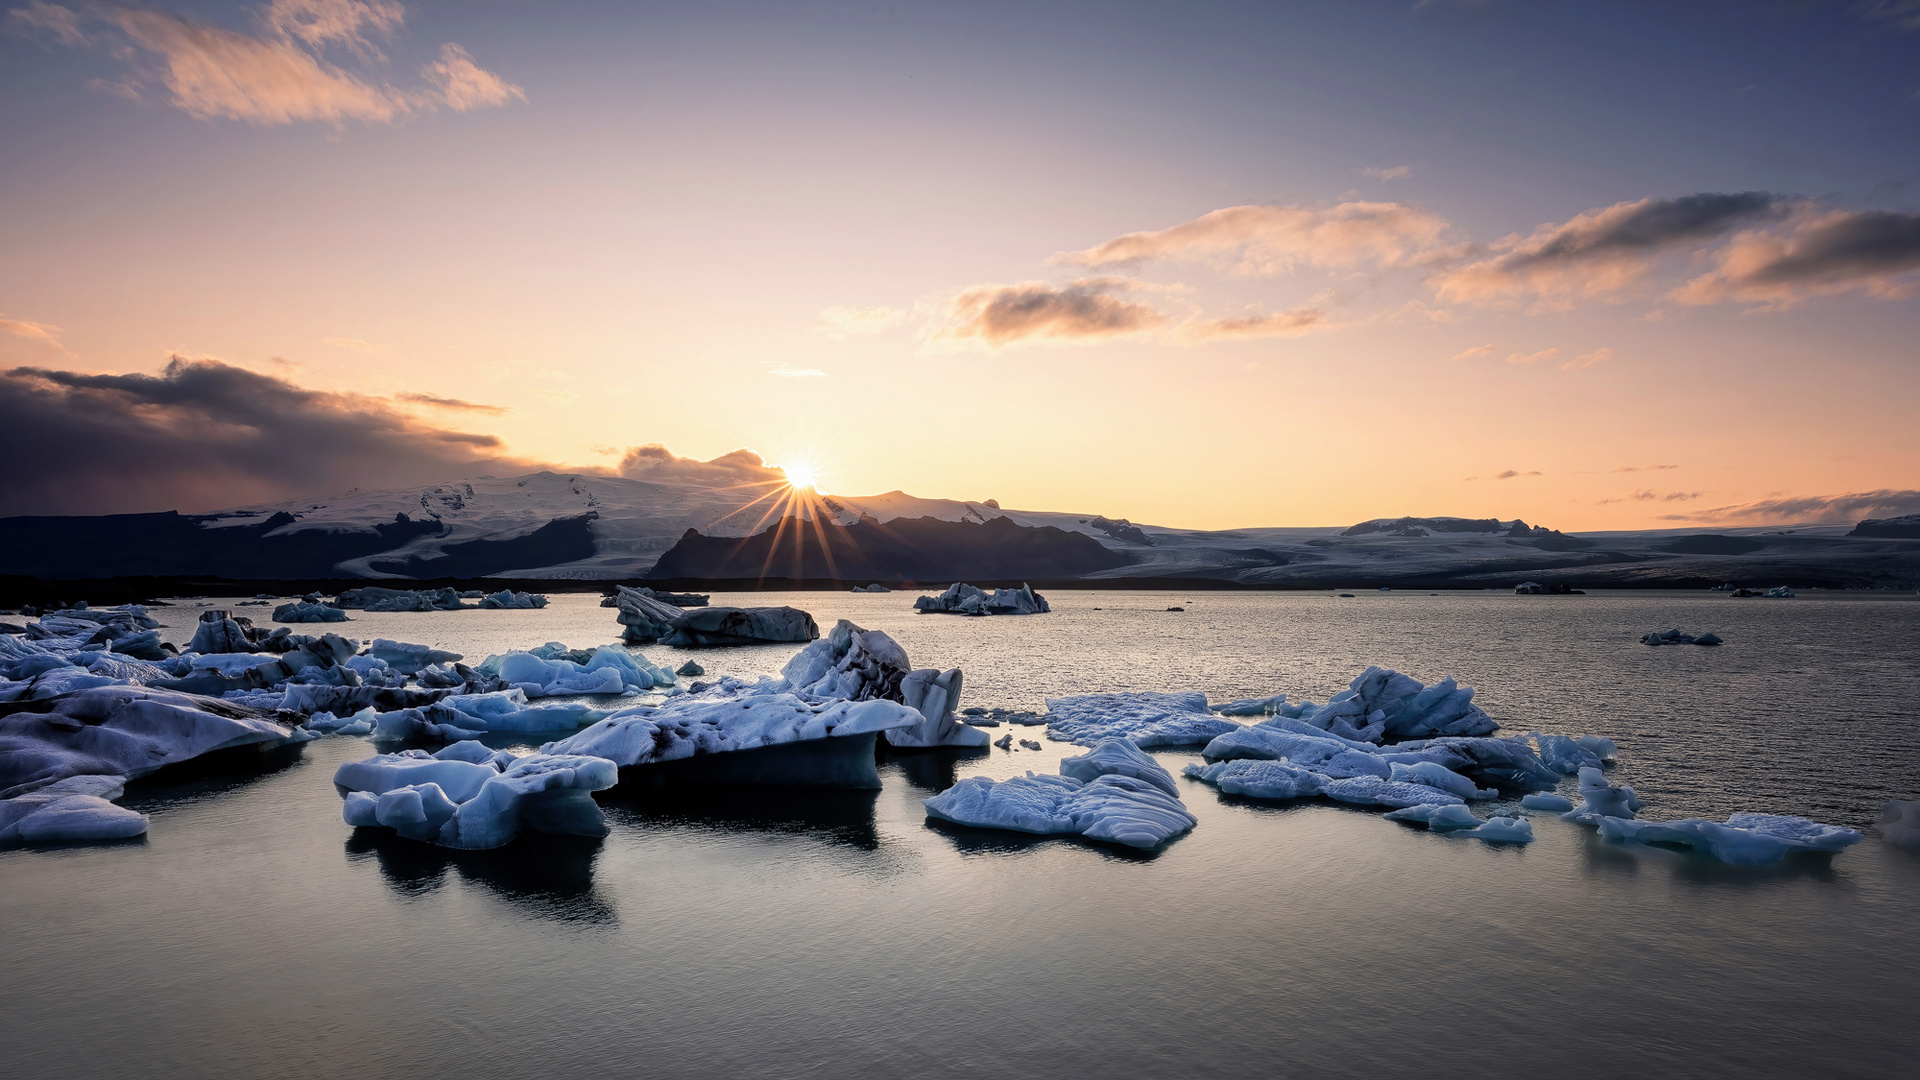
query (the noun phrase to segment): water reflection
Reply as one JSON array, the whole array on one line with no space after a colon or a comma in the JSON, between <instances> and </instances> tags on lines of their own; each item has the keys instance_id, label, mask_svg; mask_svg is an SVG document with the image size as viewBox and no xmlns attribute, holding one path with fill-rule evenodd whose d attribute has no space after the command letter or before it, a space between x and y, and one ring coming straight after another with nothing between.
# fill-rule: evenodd
<instances>
[{"instance_id":1,"label":"water reflection","mask_svg":"<svg viewBox=\"0 0 1920 1080\"><path fill-rule=\"evenodd\" d=\"M906 781L914 787L936 794L951 788L958 780L958 768L961 763L980 760L990 756L990 750L984 747L964 748L948 747L908 750L895 749L882 743L876 749L880 767L895 766Z\"/></svg>"},{"instance_id":2,"label":"water reflection","mask_svg":"<svg viewBox=\"0 0 1920 1080\"><path fill-rule=\"evenodd\" d=\"M626 783L594 795L612 822L642 829L690 829L736 833L758 833L803 836L867 852L879 851L881 845L875 817L878 790L747 785L673 786Z\"/></svg>"},{"instance_id":3,"label":"water reflection","mask_svg":"<svg viewBox=\"0 0 1920 1080\"><path fill-rule=\"evenodd\" d=\"M924 827L946 836L961 853L968 855L1019 855L1052 845L1065 845L1081 848L1120 862L1143 863L1152 862L1191 832L1174 837L1158 848L1139 849L1096 842L1077 835L1039 835L961 825L950 821L928 817Z\"/></svg>"},{"instance_id":4,"label":"water reflection","mask_svg":"<svg viewBox=\"0 0 1920 1080\"><path fill-rule=\"evenodd\" d=\"M594 891L592 866L603 845L602 838L526 832L505 847L482 851L461 851L410 840L383 828L358 828L346 840L345 850L350 864L375 859L388 886L405 899L427 896L443 886L449 869L531 915L568 922L611 925L617 922L616 911Z\"/></svg>"},{"instance_id":5,"label":"water reflection","mask_svg":"<svg viewBox=\"0 0 1920 1080\"><path fill-rule=\"evenodd\" d=\"M119 804L144 813L152 813L159 809L215 798L301 764L306 744L298 743L264 748L245 746L218 751L169 766L128 783Z\"/></svg>"},{"instance_id":6,"label":"water reflection","mask_svg":"<svg viewBox=\"0 0 1920 1080\"><path fill-rule=\"evenodd\" d=\"M1847 881L1845 877L1833 868L1834 852L1793 852L1777 863L1757 866L1744 866L1725 863L1712 855L1679 845L1626 843L1607 840L1594 831L1583 829L1583 853L1590 873L1636 874L1649 869L1666 868L1675 882L1696 886L1725 886L1748 887L1794 880L1812 881L1830 885Z\"/></svg>"}]
</instances>

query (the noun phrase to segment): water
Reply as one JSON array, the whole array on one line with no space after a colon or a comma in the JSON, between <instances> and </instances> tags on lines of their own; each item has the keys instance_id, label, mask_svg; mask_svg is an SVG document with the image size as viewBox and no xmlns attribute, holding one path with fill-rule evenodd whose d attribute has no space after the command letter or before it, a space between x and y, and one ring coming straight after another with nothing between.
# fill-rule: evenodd
<instances>
[{"instance_id":1,"label":"water","mask_svg":"<svg viewBox=\"0 0 1920 1080\"><path fill-rule=\"evenodd\" d=\"M154 817L148 838L110 847L0 852L0 940L10 976L0 987L0 1056L11 1076L526 1076L575 1072L681 1077L1177 1075L1203 1077L1380 1074L1395 1070L1613 1076L1907 1076L1920 1044L1909 1017L1920 956L1920 858L1872 839L1835 857L1740 869L1664 849L1616 847L1547 815L1525 849L1451 840L1342 806L1252 804L1182 780L1198 828L1155 856L926 825L920 802L958 777L1053 770L1064 752L932 752L888 759L880 792L601 793L612 832L602 841L530 836L499 852L459 854L348 830L328 778L338 763L370 752L366 740L334 736L262 763L261 770L136 783L126 800ZM966 704L1040 710L1044 696L1108 689L1200 689L1215 700L1285 691L1322 700L1370 663L1463 680L1507 727L1612 736L1652 818L1768 809L1864 827L1887 797L1920 797L1920 607L1912 599L1829 594L1775 602L1686 593L1566 596L1056 593L1052 616L976 620L912 614L903 595L758 595L895 634L917 662L967 669ZM547 611L356 615L347 633L434 643L478 656L552 639L583 646L608 640L613 616L588 597L558 597ZM792 646L702 652L712 673L777 670ZM1721 634L1721 649L1639 646L1639 633L1673 626ZM163 610L183 641L196 610ZM1193 754L1158 754L1175 773Z\"/></svg>"}]
</instances>

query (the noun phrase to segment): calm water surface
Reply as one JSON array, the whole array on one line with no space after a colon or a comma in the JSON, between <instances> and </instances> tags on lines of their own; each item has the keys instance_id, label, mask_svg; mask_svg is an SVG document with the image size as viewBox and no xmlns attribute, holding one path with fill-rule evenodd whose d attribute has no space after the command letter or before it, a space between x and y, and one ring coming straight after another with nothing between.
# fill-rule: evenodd
<instances>
[{"instance_id":1,"label":"calm water surface","mask_svg":"<svg viewBox=\"0 0 1920 1080\"><path fill-rule=\"evenodd\" d=\"M0 851L0 1059L8 1076L746 1076L1350 1076L1404 1071L1575 1076L1913 1076L1920 1040L1911 1019L1920 953L1920 858L1872 839L1835 857L1742 869L1663 849L1617 847L1546 815L1524 849L1449 839L1331 804L1254 804L1181 780L1199 827L1155 856L926 825L921 801L963 776L1052 771L1069 750L912 753L883 763L881 792L601 792L612 832L602 841L529 836L501 851L460 854L346 828L329 778L338 763L372 752L366 739L331 736L237 774L165 777L133 785L127 801L154 817L146 839L110 847ZM894 634L918 664L964 667L966 704L1041 711L1045 696L1116 689L1197 689L1214 700L1278 692L1324 700L1371 662L1470 684L1507 729L1609 735L1653 818L1764 809L1865 827L1887 797L1920 798L1920 604L1909 598L1806 594L1790 602L1644 592L1567 597L1060 592L1048 617L973 619L913 615L910 595L760 594L750 602L790 604ZM544 611L361 615L339 629L485 654L540 643L603 644L617 628L594 597L565 596ZM711 674L778 670L793 646L701 652ZM1720 633L1720 649L1640 646L1638 634L1674 626ZM197 609L161 609L184 642ZM1159 753L1174 772L1195 754Z\"/></svg>"}]
</instances>

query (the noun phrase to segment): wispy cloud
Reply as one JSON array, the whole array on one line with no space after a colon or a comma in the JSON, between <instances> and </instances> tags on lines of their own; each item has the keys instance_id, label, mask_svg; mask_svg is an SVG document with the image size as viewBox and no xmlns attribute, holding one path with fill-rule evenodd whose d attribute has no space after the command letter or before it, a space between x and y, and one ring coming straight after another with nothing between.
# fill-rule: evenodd
<instances>
[{"instance_id":1,"label":"wispy cloud","mask_svg":"<svg viewBox=\"0 0 1920 1080\"><path fill-rule=\"evenodd\" d=\"M1406 265L1436 249L1449 226L1443 217L1401 203L1353 201L1327 207L1247 205L1224 208L1166 229L1126 234L1085 250L1055 255L1055 262L1098 269L1161 259L1199 259L1225 262L1237 273L1275 273L1303 266L1337 267Z\"/></svg>"},{"instance_id":2,"label":"wispy cloud","mask_svg":"<svg viewBox=\"0 0 1920 1080\"><path fill-rule=\"evenodd\" d=\"M1543 225L1527 236L1513 235L1492 245L1492 255L1437 273L1431 281L1442 301L1484 305L1509 304L1531 297L1539 308L1568 307L1573 301L1615 297L1642 281L1651 268L1652 257L1690 244L1696 247L1752 222L1786 213L1787 199L1764 192L1704 193L1669 199L1646 198L1581 213L1563 223Z\"/></svg>"},{"instance_id":3,"label":"wispy cloud","mask_svg":"<svg viewBox=\"0 0 1920 1080\"><path fill-rule=\"evenodd\" d=\"M509 408L500 406L473 402L461 399L444 397L432 394L419 392L404 392L393 395L396 401L454 410L460 410L499 414L510 412Z\"/></svg>"},{"instance_id":4,"label":"wispy cloud","mask_svg":"<svg viewBox=\"0 0 1920 1080\"><path fill-rule=\"evenodd\" d=\"M1548 360L1560 354L1560 349L1551 347L1531 353L1522 353L1516 352L1506 356L1506 363L1516 365L1524 365L1543 360Z\"/></svg>"},{"instance_id":5,"label":"wispy cloud","mask_svg":"<svg viewBox=\"0 0 1920 1080\"><path fill-rule=\"evenodd\" d=\"M1390 167L1367 166L1359 170L1363 175L1381 182L1385 182L1410 176L1412 171L1411 166L1401 165Z\"/></svg>"},{"instance_id":6,"label":"wispy cloud","mask_svg":"<svg viewBox=\"0 0 1920 1080\"><path fill-rule=\"evenodd\" d=\"M1506 480L1515 478L1532 477L1545 475L1540 471L1536 470L1530 471L1520 471L1508 469L1494 475L1496 480Z\"/></svg>"},{"instance_id":7,"label":"wispy cloud","mask_svg":"<svg viewBox=\"0 0 1920 1080\"><path fill-rule=\"evenodd\" d=\"M29 320L17 319L0 314L0 333L12 338L21 339L19 343L40 351L66 357L75 356L56 336L60 331L59 327Z\"/></svg>"},{"instance_id":8,"label":"wispy cloud","mask_svg":"<svg viewBox=\"0 0 1920 1080\"><path fill-rule=\"evenodd\" d=\"M1672 292L1671 299L1695 306L1731 300L1784 309L1812 297L1855 291L1886 299L1904 298L1920 290L1920 214L1885 211L1834 211L1801 214L1784 234L1758 230L1740 233L1716 255L1717 267Z\"/></svg>"},{"instance_id":9,"label":"wispy cloud","mask_svg":"<svg viewBox=\"0 0 1920 1080\"><path fill-rule=\"evenodd\" d=\"M1902 30L1920 30L1920 0L1869 0L1856 6L1866 21L1886 23Z\"/></svg>"},{"instance_id":10,"label":"wispy cloud","mask_svg":"<svg viewBox=\"0 0 1920 1080\"><path fill-rule=\"evenodd\" d=\"M1733 520L1847 522L1874 516L1896 516L1920 513L1920 490L1904 489L1880 489L1874 491L1829 495L1774 498L1714 508L1687 515L1671 515L1669 519L1716 522Z\"/></svg>"},{"instance_id":11,"label":"wispy cloud","mask_svg":"<svg viewBox=\"0 0 1920 1080\"><path fill-rule=\"evenodd\" d=\"M1310 307L1301 307L1281 312L1226 317L1208 320L1202 319L1183 324L1175 332L1183 340L1198 341L1299 336L1328 326L1326 311Z\"/></svg>"},{"instance_id":12,"label":"wispy cloud","mask_svg":"<svg viewBox=\"0 0 1920 1080\"><path fill-rule=\"evenodd\" d=\"M68 46L97 45L134 65L133 76L123 82L100 82L102 88L135 100L145 100L157 82L173 106L202 119L230 119L266 125L318 122L339 126L348 121L394 123L444 107L460 112L526 100L524 90L479 67L465 49L451 42L442 46L437 59L421 66L422 86L396 87L377 72L386 58L376 44L402 26L405 11L393 0L276 0L255 11L258 33L243 33L151 8L116 5L87 6L80 11L38 0L8 14L11 22Z\"/></svg>"},{"instance_id":13,"label":"wispy cloud","mask_svg":"<svg viewBox=\"0 0 1920 1080\"><path fill-rule=\"evenodd\" d=\"M1171 320L1152 305L1120 296L1140 288L1139 283L1120 277L1085 278L1059 287L1040 282L975 287L962 292L952 303L952 319L934 335L943 338L974 338L996 347L1028 339L1079 341L1103 339L1155 330L1167 325Z\"/></svg>"},{"instance_id":14,"label":"wispy cloud","mask_svg":"<svg viewBox=\"0 0 1920 1080\"><path fill-rule=\"evenodd\" d=\"M1617 355L1615 349L1603 347L1587 353L1577 355L1561 364L1561 371L1574 371L1610 361Z\"/></svg>"},{"instance_id":15,"label":"wispy cloud","mask_svg":"<svg viewBox=\"0 0 1920 1080\"><path fill-rule=\"evenodd\" d=\"M1469 348L1453 355L1450 359L1456 361L1466 360L1493 354L1497 348L1492 344L1483 345Z\"/></svg>"},{"instance_id":16,"label":"wispy cloud","mask_svg":"<svg viewBox=\"0 0 1920 1080\"><path fill-rule=\"evenodd\" d=\"M696 483L706 485L736 485L777 482L785 479L784 471L767 465L759 454L747 449L738 449L708 461L676 456L663 445L655 443L627 449L618 468L619 473L628 478L658 482Z\"/></svg>"}]
</instances>

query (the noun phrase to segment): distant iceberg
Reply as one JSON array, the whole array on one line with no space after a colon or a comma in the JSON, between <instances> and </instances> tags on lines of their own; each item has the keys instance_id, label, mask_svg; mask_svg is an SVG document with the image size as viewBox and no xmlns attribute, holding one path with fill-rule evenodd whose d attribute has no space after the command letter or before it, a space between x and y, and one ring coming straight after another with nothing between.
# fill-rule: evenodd
<instances>
[{"instance_id":1,"label":"distant iceberg","mask_svg":"<svg viewBox=\"0 0 1920 1080\"><path fill-rule=\"evenodd\" d=\"M914 608L921 613L946 613L977 616L1004 614L1033 614L1051 612L1046 599L1025 584L1017 588L1005 588L989 593L969 584L956 583L937 596L922 596L915 600Z\"/></svg>"},{"instance_id":2,"label":"distant iceberg","mask_svg":"<svg viewBox=\"0 0 1920 1080\"><path fill-rule=\"evenodd\" d=\"M1191 829L1197 822L1178 797L1176 785L1167 771L1130 741L1113 737L1100 742L1089 754L1061 761L1061 775L1029 774L998 782L984 777L969 777L925 802L927 816L967 826L1046 835L1071 835L1143 849L1154 848Z\"/></svg>"},{"instance_id":3,"label":"distant iceberg","mask_svg":"<svg viewBox=\"0 0 1920 1080\"><path fill-rule=\"evenodd\" d=\"M319 603L303 601L295 601L276 607L272 614L272 620L279 623L326 623L350 621L344 609Z\"/></svg>"},{"instance_id":4,"label":"distant iceberg","mask_svg":"<svg viewBox=\"0 0 1920 1080\"><path fill-rule=\"evenodd\" d=\"M471 609L474 605L463 603L462 594L451 588L432 590L403 590L372 586L341 591L337 598L338 606L345 609L363 609L369 612L421 612Z\"/></svg>"},{"instance_id":5,"label":"distant iceberg","mask_svg":"<svg viewBox=\"0 0 1920 1080\"><path fill-rule=\"evenodd\" d=\"M1642 643L1652 646L1676 644L1691 644L1705 646L1713 646L1723 644L1722 639L1710 632L1703 632L1699 634L1689 634L1675 628L1664 631L1651 632L1641 636Z\"/></svg>"},{"instance_id":6,"label":"distant iceberg","mask_svg":"<svg viewBox=\"0 0 1920 1080\"><path fill-rule=\"evenodd\" d=\"M507 589L482 597L478 605L482 609L494 610L499 609L520 609L524 610L545 608L549 601L545 595L530 593L522 593Z\"/></svg>"},{"instance_id":7,"label":"distant iceberg","mask_svg":"<svg viewBox=\"0 0 1920 1080\"><path fill-rule=\"evenodd\" d=\"M697 608L682 613L672 620L670 631L660 639L663 644L687 648L715 647L747 644L808 642L819 638L819 628L809 613L789 606L744 608L716 607Z\"/></svg>"}]
</instances>

